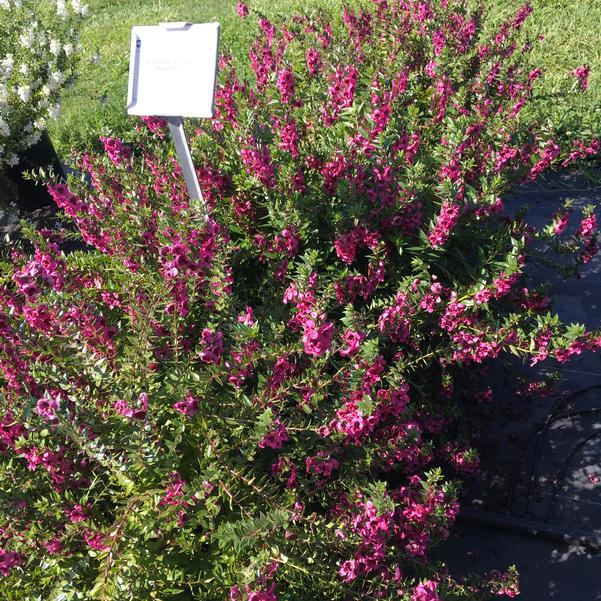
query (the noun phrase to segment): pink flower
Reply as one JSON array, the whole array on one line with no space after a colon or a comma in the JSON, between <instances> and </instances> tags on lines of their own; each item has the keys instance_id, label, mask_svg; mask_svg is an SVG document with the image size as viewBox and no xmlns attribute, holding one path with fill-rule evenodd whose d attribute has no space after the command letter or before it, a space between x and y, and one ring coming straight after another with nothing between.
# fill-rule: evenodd
<instances>
[{"instance_id":1,"label":"pink flower","mask_svg":"<svg viewBox=\"0 0 601 601\"><path fill-rule=\"evenodd\" d=\"M143 419L146 417L148 404L148 397L147 393L141 393L138 399L139 406L138 410L130 406L123 398L115 402L114 407L115 411L120 415L124 417L136 419Z\"/></svg>"},{"instance_id":2,"label":"pink flower","mask_svg":"<svg viewBox=\"0 0 601 601\"><path fill-rule=\"evenodd\" d=\"M436 56L440 55L443 49L446 44L446 39L445 34L443 30L437 30L434 34L433 38L434 52Z\"/></svg>"},{"instance_id":3,"label":"pink flower","mask_svg":"<svg viewBox=\"0 0 601 601\"><path fill-rule=\"evenodd\" d=\"M473 453L469 450L459 450L450 454L450 460L454 467L460 472L468 474L477 474L479 471L480 461L479 457L473 455Z\"/></svg>"},{"instance_id":4,"label":"pink flower","mask_svg":"<svg viewBox=\"0 0 601 601\"><path fill-rule=\"evenodd\" d=\"M296 159L299 155L298 147L299 139L299 134L296 125L292 120L284 124L280 131L281 139L279 147L280 149L290 153Z\"/></svg>"},{"instance_id":5,"label":"pink flower","mask_svg":"<svg viewBox=\"0 0 601 601\"><path fill-rule=\"evenodd\" d=\"M495 156L495 172L497 173L501 171L504 167L515 159L519 154L519 149L508 145L504 144L500 151L497 152Z\"/></svg>"},{"instance_id":6,"label":"pink flower","mask_svg":"<svg viewBox=\"0 0 601 601\"><path fill-rule=\"evenodd\" d=\"M165 118L152 116L141 116L142 120L150 131L154 134L161 138L165 138L167 126L167 121Z\"/></svg>"},{"instance_id":7,"label":"pink flower","mask_svg":"<svg viewBox=\"0 0 601 601\"><path fill-rule=\"evenodd\" d=\"M222 354L224 349L222 332L215 332L210 329L206 328L202 330L201 341L202 349L199 355L201 360L207 363L213 363L217 364L220 363Z\"/></svg>"},{"instance_id":8,"label":"pink flower","mask_svg":"<svg viewBox=\"0 0 601 601\"><path fill-rule=\"evenodd\" d=\"M268 46L271 46L275 38L276 34L276 27L267 19L261 17L259 20L259 24L265 35L267 42Z\"/></svg>"},{"instance_id":9,"label":"pink flower","mask_svg":"<svg viewBox=\"0 0 601 601\"><path fill-rule=\"evenodd\" d=\"M348 160L344 155L337 153L333 160L329 161L322 167L321 172L324 178L324 183L325 187L328 192L334 192L338 183L348 169Z\"/></svg>"},{"instance_id":10,"label":"pink flower","mask_svg":"<svg viewBox=\"0 0 601 601\"><path fill-rule=\"evenodd\" d=\"M115 402L114 407L115 411L121 416L131 418L133 415L133 409L129 405L123 398Z\"/></svg>"},{"instance_id":11,"label":"pink flower","mask_svg":"<svg viewBox=\"0 0 601 601\"><path fill-rule=\"evenodd\" d=\"M8 551L4 549L0 549L0 572L4 577L8 576L12 568L22 564L25 558L22 554L16 552Z\"/></svg>"},{"instance_id":12,"label":"pink flower","mask_svg":"<svg viewBox=\"0 0 601 601\"><path fill-rule=\"evenodd\" d=\"M340 467L340 463L337 459L330 457L330 455L322 451L320 451L317 456L313 457L310 456L305 459L306 471L310 474L321 475L327 478L332 474L332 472Z\"/></svg>"},{"instance_id":13,"label":"pink flower","mask_svg":"<svg viewBox=\"0 0 601 601\"><path fill-rule=\"evenodd\" d=\"M413 15L415 20L419 23L423 23L429 19L433 18L433 14L432 9L429 4L422 2L417 2L417 10Z\"/></svg>"},{"instance_id":14,"label":"pink flower","mask_svg":"<svg viewBox=\"0 0 601 601\"><path fill-rule=\"evenodd\" d=\"M371 132L372 136L374 136L383 131L386 127L389 121L392 112L390 106L386 105L376 108L369 117L374 123L374 127Z\"/></svg>"},{"instance_id":15,"label":"pink flower","mask_svg":"<svg viewBox=\"0 0 601 601\"><path fill-rule=\"evenodd\" d=\"M293 71L291 67L286 67L278 72L277 81L277 87L281 94L284 103L290 103L294 94L295 84Z\"/></svg>"},{"instance_id":16,"label":"pink flower","mask_svg":"<svg viewBox=\"0 0 601 601\"><path fill-rule=\"evenodd\" d=\"M51 254L43 252L38 249L35 252L34 259L25 264L21 269L14 274L12 278L21 292L27 296L28 300L32 300L38 296L46 286L58 290L62 289L64 281L64 264L62 260L56 258L54 252ZM58 200L59 207L65 208Z\"/></svg>"},{"instance_id":17,"label":"pink flower","mask_svg":"<svg viewBox=\"0 0 601 601\"><path fill-rule=\"evenodd\" d=\"M166 488L165 494L159 502L159 506L181 506L179 505L188 506L187 502L183 500L184 494L184 488L186 483L177 472L172 472L169 476L169 482Z\"/></svg>"},{"instance_id":18,"label":"pink flower","mask_svg":"<svg viewBox=\"0 0 601 601\"><path fill-rule=\"evenodd\" d=\"M99 551L107 550L109 547L104 543L105 537L101 532L95 531L87 527L84 532L84 539L87 544L93 549Z\"/></svg>"},{"instance_id":19,"label":"pink flower","mask_svg":"<svg viewBox=\"0 0 601 601\"><path fill-rule=\"evenodd\" d=\"M286 485L287 488L294 488L297 483L297 472L295 464L288 458L280 456L276 462L271 467L271 472L274 477L278 477L283 479L284 474L287 474Z\"/></svg>"},{"instance_id":20,"label":"pink flower","mask_svg":"<svg viewBox=\"0 0 601 601\"><path fill-rule=\"evenodd\" d=\"M329 77L330 83L328 90L328 102L327 107L324 107L323 121L326 126L331 126L342 109L351 107L354 101L356 88L359 78L359 72L354 65L350 65L343 68L338 66L333 74Z\"/></svg>"},{"instance_id":21,"label":"pink flower","mask_svg":"<svg viewBox=\"0 0 601 601\"><path fill-rule=\"evenodd\" d=\"M215 485L211 482L206 480L202 480L202 485L204 489L207 494L211 494L215 489Z\"/></svg>"},{"instance_id":22,"label":"pink flower","mask_svg":"<svg viewBox=\"0 0 601 601\"><path fill-rule=\"evenodd\" d=\"M60 539L56 538L42 543L50 555L54 555L62 552L63 548Z\"/></svg>"},{"instance_id":23,"label":"pink flower","mask_svg":"<svg viewBox=\"0 0 601 601\"><path fill-rule=\"evenodd\" d=\"M506 596L512 598L514 598L520 595L518 575L510 572L501 573L496 570L490 571L490 577L493 578L491 592L500 596Z\"/></svg>"},{"instance_id":24,"label":"pink flower","mask_svg":"<svg viewBox=\"0 0 601 601\"><path fill-rule=\"evenodd\" d=\"M249 147L240 149L242 160L246 168L248 174L256 176L263 185L268 187L272 187L275 181L275 176L272 164L271 156L268 148L264 147L260 149L255 146L254 138L250 138L248 143Z\"/></svg>"},{"instance_id":25,"label":"pink flower","mask_svg":"<svg viewBox=\"0 0 601 601\"><path fill-rule=\"evenodd\" d=\"M441 296L444 291L443 287L440 283L435 281L432 284L430 288L430 292L426 293L421 301L420 300L419 307L425 310L429 313L433 313L437 305L442 302L442 296Z\"/></svg>"},{"instance_id":26,"label":"pink flower","mask_svg":"<svg viewBox=\"0 0 601 601\"><path fill-rule=\"evenodd\" d=\"M358 352L361 341L365 338L366 334L365 333L351 330L347 330L343 335L342 338L346 345L345 348L340 350L339 353L342 356L353 356Z\"/></svg>"},{"instance_id":27,"label":"pink flower","mask_svg":"<svg viewBox=\"0 0 601 601\"><path fill-rule=\"evenodd\" d=\"M274 238L274 250L277 252L285 252L289 258L293 258L298 253L299 247L299 235L297 229L293 226L285 228Z\"/></svg>"},{"instance_id":28,"label":"pink flower","mask_svg":"<svg viewBox=\"0 0 601 601\"><path fill-rule=\"evenodd\" d=\"M425 68L425 72L430 78L435 79L436 75L437 64L435 60L431 60L426 64Z\"/></svg>"},{"instance_id":29,"label":"pink flower","mask_svg":"<svg viewBox=\"0 0 601 601\"><path fill-rule=\"evenodd\" d=\"M360 241L360 237L356 229L354 229L344 234L334 242L334 248L337 255L342 261L350 265L355 261L357 251Z\"/></svg>"},{"instance_id":30,"label":"pink flower","mask_svg":"<svg viewBox=\"0 0 601 601\"><path fill-rule=\"evenodd\" d=\"M189 417L193 416L198 412L199 406L199 400L188 393L184 398L184 400L176 402L172 406L175 410Z\"/></svg>"},{"instance_id":31,"label":"pink flower","mask_svg":"<svg viewBox=\"0 0 601 601\"><path fill-rule=\"evenodd\" d=\"M285 424L281 423L279 419L275 419L273 423L275 427L273 431L266 433L258 445L261 448L269 447L274 449L278 449L282 448L284 442L286 442L289 438L287 434L287 430Z\"/></svg>"},{"instance_id":32,"label":"pink flower","mask_svg":"<svg viewBox=\"0 0 601 601\"><path fill-rule=\"evenodd\" d=\"M493 283L496 288L496 292L494 296L498 299L508 294L513 286L518 281L519 277L519 273L517 272L509 276L503 273L499 277L495 279Z\"/></svg>"},{"instance_id":33,"label":"pink flower","mask_svg":"<svg viewBox=\"0 0 601 601\"><path fill-rule=\"evenodd\" d=\"M585 348L584 344L578 340L574 340L566 349L558 349L554 352L557 359L560 363L564 363L569 360L572 356L576 355L580 355Z\"/></svg>"},{"instance_id":34,"label":"pink flower","mask_svg":"<svg viewBox=\"0 0 601 601\"><path fill-rule=\"evenodd\" d=\"M560 154L560 147L552 140L548 140L542 150L542 153L539 161L531 168L530 175L531 179L533 179L549 168L552 163Z\"/></svg>"},{"instance_id":35,"label":"pink flower","mask_svg":"<svg viewBox=\"0 0 601 601\"><path fill-rule=\"evenodd\" d=\"M100 141L102 142L111 162L116 166L118 166L127 161L131 158L131 148L127 146L118 138L100 137Z\"/></svg>"},{"instance_id":36,"label":"pink flower","mask_svg":"<svg viewBox=\"0 0 601 601\"><path fill-rule=\"evenodd\" d=\"M430 580L426 581L426 582L418 584L414 590L412 597L412 601L438 601L441 599L436 592L437 587L437 583Z\"/></svg>"},{"instance_id":37,"label":"pink flower","mask_svg":"<svg viewBox=\"0 0 601 601\"><path fill-rule=\"evenodd\" d=\"M246 3L242 2L238 2L237 5L237 13L240 18L246 18L249 14L249 9Z\"/></svg>"},{"instance_id":38,"label":"pink flower","mask_svg":"<svg viewBox=\"0 0 601 601\"><path fill-rule=\"evenodd\" d=\"M304 324L304 328L302 340L305 352L310 355L319 356L325 353L330 347L335 331L334 327L332 323L327 322L317 327L314 321L309 319Z\"/></svg>"},{"instance_id":39,"label":"pink flower","mask_svg":"<svg viewBox=\"0 0 601 601\"><path fill-rule=\"evenodd\" d=\"M580 140L575 140L573 144L572 150L566 159L563 161L562 166L566 166L578 159L581 159L597 155L601 150L601 139L593 139L588 145L584 142Z\"/></svg>"},{"instance_id":40,"label":"pink flower","mask_svg":"<svg viewBox=\"0 0 601 601\"><path fill-rule=\"evenodd\" d=\"M357 568L355 560L346 560L339 568L338 572L344 582L351 582L356 579L357 575Z\"/></svg>"},{"instance_id":41,"label":"pink flower","mask_svg":"<svg viewBox=\"0 0 601 601\"><path fill-rule=\"evenodd\" d=\"M309 71L313 76L317 75L321 67L321 62L319 52L313 48L309 48L306 52L306 58L307 66Z\"/></svg>"},{"instance_id":42,"label":"pink flower","mask_svg":"<svg viewBox=\"0 0 601 601\"><path fill-rule=\"evenodd\" d=\"M245 313L238 316L238 322L248 326L252 326L255 322L253 310L250 306L247 306Z\"/></svg>"},{"instance_id":43,"label":"pink flower","mask_svg":"<svg viewBox=\"0 0 601 601\"><path fill-rule=\"evenodd\" d=\"M51 335L57 331L55 320L56 317L52 311L45 305L39 306L34 306L28 305L23 308L23 316L32 329L36 329L48 336Z\"/></svg>"},{"instance_id":44,"label":"pink flower","mask_svg":"<svg viewBox=\"0 0 601 601\"><path fill-rule=\"evenodd\" d=\"M527 1L518 11L515 16L513 21L513 25L516 30L519 30L524 22L527 18L533 11L532 7Z\"/></svg>"},{"instance_id":45,"label":"pink flower","mask_svg":"<svg viewBox=\"0 0 601 601\"><path fill-rule=\"evenodd\" d=\"M581 223L577 234L579 237L584 238L591 236L595 232L596 226L596 216L593 214L584 218Z\"/></svg>"},{"instance_id":46,"label":"pink flower","mask_svg":"<svg viewBox=\"0 0 601 601\"><path fill-rule=\"evenodd\" d=\"M36 406L36 412L47 420L50 421L57 419L56 412L60 406L60 395L55 398L49 397L44 397L39 399Z\"/></svg>"},{"instance_id":47,"label":"pink flower","mask_svg":"<svg viewBox=\"0 0 601 601\"><path fill-rule=\"evenodd\" d=\"M139 405L139 409L134 410L133 415L134 419L142 419L146 417L148 405L148 397L147 393L142 392L139 396L138 401Z\"/></svg>"},{"instance_id":48,"label":"pink flower","mask_svg":"<svg viewBox=\"0 0 601 601\"><path fill-rule=\"evenodd\" d=\"M566 228L568 224L570 215L569 212L563 212L556 215L554 219L553 226L554 233L559 236Z\"/></svg>"},{"instance_id":49,"label":"pink flower","mask_svg":"<svg viewBox=\"0 0 601 601\"><path fill-rule=\"evenodd\" d=\"M83 507L76 503L72 509L66 511L67 516L72 523L77 523L86 519L86 515Z\"/></svg>"},{"instance_id":50,"label":"pink flower","mask_svg":"<svg viewBox=\"0 0 601 601\"><path fill-rule=\"evenodd\" d=\"M440 327L444 330L450 332L456 329L460 325L465 322L465 318L463 316L466 310L466 306L456 300L456 292L453 291L449 302L440 320Z\"/></svg>"},{"instance_id":51,"label":"pink flower","mask_svg":"<svg viewBox=\"0 0 601 601\"><path fill-rule=\"evenodd\" d=\"M277 601L277 597L274 592L276 584L271 584L267 589L254 591L249 591L247 594L247 601Z\"/></svg>"},{"instance_id":52,"label":"pink flower","mask_svg":"<svg viewBox=\"0 0 601 601\"><path fill-rule=\"evenodd\" d=\"M475 294L474 293L473 299L475 304L479 305L483 304L488 303L493 296L492 291L486 288L483 288Z\"/></svg>"},{"instance_id":53,"label":"pink flower","mask_svg":"<svg viewBox=\"0 0 601 601\"><path fill-rule=\"evenodd\" d=\"M584 91L588 88L589 84L589 80L590 68L588 65L584 65L577 68L573 71L573 75L578 81L580 89Z\"/></svg>"},{"instance_id":54,"label":"pink flower","mask_svg":"<svg viewBox=\"0 0 601 601\"><path fill-rule=\"evenodd\" d=\"M385 336L389 336L392 341L398 343L404 343L408 342L411 325L408 315L409 306L406 300L406 295L398 291L395 305L388 307L383 311L378 320L379 331Z\"/></svg>"},{"instance_id":55,"label":"pink flower","mask_svg":"<svg viewBox=\"0 0 601 601\"><path fill-rule=\"evenodd\" d=\"M435 226L431 231L428 237L430 244L435 247L440 247L447 241L459 219L459 209L458 205L449 203L447 200L443 204Z\"/></svg>"}]
</instances>

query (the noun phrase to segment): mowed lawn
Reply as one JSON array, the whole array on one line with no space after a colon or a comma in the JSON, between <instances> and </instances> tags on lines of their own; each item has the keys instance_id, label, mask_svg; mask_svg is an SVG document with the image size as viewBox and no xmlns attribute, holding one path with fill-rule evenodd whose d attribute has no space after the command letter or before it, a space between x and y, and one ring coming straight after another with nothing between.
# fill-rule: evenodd
<instances>
[{"instance_id":1,"label":"mowed lawn","mask_svg":"<svg viewBox=\"0 0 601 601\"><path fill-rule=\"evenodd\" d=\"M131 27L135 25L154 25L167 21L216 22L221 23L221 47L230 49L238 54L250 46L257 18L242 20L236 14L237 0L87 0L90 12L81 35L83 51L77 82L63 94L61 117L50 126L50 133L59 154L66 155L72 145L85 147L94 143L102 132L121 132L126 126L125 108L126 104ZM320 6L325 7L340 4L337 0L256 0L250 5L270 16L280 14L288 15L301 9L310 10Z\"/></svg>"},{"instance_id":2,"label":"mowed lawn","mask_svg":"<svg viewBox=\"0 0 601 601\"><path fill-rule=\"evenodd\" d=\"M130 31L133 25L150 25L164 21L221 22L222 45L238 55L245 54L253 38L256 18L240 20L235 13L236 0L88 0L90 13L80 39L84 48L77 81L64 95L62 115L51 126L51 134L59 153L66 157L71 146L87 147L95 143L101 133L118 133L128 129L125 111ZM568 131L573 128L601 136L601 0L533 0L534 12L527 22L527 30L532 35L545 35L544 39L538 43L532 57L534 65L546 70L535 109L536 115L548 119L550 130ZM250 0L249 5L270 17L280 14L288 16L295 12L330 7L341 10L342 0ZM490 28L522 4L517 0L474 0L474 4L482 3L489 13ZM590 90L575 98L566 98L565 93L575 84L569 72L583 64L591 65Z\"/></svg>"}]
</instances>

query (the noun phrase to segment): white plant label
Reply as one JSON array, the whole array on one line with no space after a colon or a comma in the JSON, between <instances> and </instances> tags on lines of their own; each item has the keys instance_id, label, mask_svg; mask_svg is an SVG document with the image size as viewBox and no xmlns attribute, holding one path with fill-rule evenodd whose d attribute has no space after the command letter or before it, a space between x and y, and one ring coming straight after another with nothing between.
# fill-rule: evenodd
<instances>
[{"instance_id":1,"label":"white plant label","mask_svg":"<svg viewBox=\"0 0 601 601\"><path fill-rule=\"evenodd\" d=\"M132 30L127 110L129 114L137 115L209 118L213 117L213 109L219 39L219 23L196 24L184 23L164 23L157 26L134 26Z\"/></svg>"}]
</instances>

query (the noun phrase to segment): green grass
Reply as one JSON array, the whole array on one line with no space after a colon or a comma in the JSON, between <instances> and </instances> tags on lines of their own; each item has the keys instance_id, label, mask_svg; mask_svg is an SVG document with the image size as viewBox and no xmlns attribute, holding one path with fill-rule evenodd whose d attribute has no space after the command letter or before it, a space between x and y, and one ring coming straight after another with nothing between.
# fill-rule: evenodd
<instances>
[{"instance_id":1,"label":"green grass","mask_svg":"<svg viewBox=\"0 0 601 601\"><path fill-rule=\"evenodd\" d=\"M51 135L60 154L66 155L72 145L86 147L95 143L101 133L120 132L126 127L125 110L130 30L133 25L156 24L163 21L221 22L222 44L237 53L245 52L252 39L255 18L240 21L235 14L236 0L89 0L90 16L80 37L84 48L78 80L64 94L62 115L50 128ZM543 34L546 38L538 44L533 56L534 63L545 69L541 95L534 111L550 120L550 129L565 131L577 129L601 135L601 5L601 0L533 0L535 11L527 22L527 31L533 35ZM327 6L341 6L341 0L250 0L250 5L270 16L278 13L288 15L295 11ZM568 100L557 94L572 84L570 73L574 68L586 63L592 65L591 84L586 94ZM507 16L522 3L518 0L481 0L490 13L491 23Z\"/></svg>"},{"instance_id":2,"label":"green grass","mask_svg":"<svg viewBox=\"0 0 601 601\"><path fill-rule=\"evenodd\" d=\"M531 55L532 65L544 69L544 75L537 88L536 101L530 110L533 115L547 120L549 131L568 135L572 132L577 132L581 135L601 136L601 0L531 0L534 12L526 21L525 29L530 36L544 36L543 40L537 42ZM494 21L498 21L507 16L521 4L523 0L482 0ZM590 88L583 94L566 94L575 84L571 73L575 68L585 64L591 65Z\"/></svg>"},{"instance_id":3,"label":"green grass","mask_svg":"<svg viewBox=\"0 0 601 601\"><path fill-rule=\"evenodd\" d=\"M59 154L66 155L71 145L88 146L94 142L102 132L119 131L124 128L131 27L135 25L154 25L165 21L220 22L222 46L237 52L250 46L257 19L240 20L235 13L236 0L89 0L90 15L81 34L81 42L84 48L78 78L73 86L63 94L61 117L50 126L50 133ZM254 0L252 6L268 15L287 14L307 8L337 4L335 0Z\"/></svg>"}]
</instances>

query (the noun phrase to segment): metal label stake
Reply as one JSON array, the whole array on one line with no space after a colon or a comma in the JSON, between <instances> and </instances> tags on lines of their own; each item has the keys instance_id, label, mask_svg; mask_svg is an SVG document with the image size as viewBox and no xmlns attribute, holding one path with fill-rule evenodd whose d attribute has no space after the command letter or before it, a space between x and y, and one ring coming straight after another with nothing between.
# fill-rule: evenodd
<instances>
[{"instance_id":1,"label":"metal label stake","mask_svg":"<svg viewBox=\"0 0 601 601\"><path fill-rule=\"evenodd\" d=\"M190 151L185 135L182 117L176 116L169 116L167 120L169 128L174 144L176 152L184 177L190 198L194 200L200 200L206 217L207 213L206 205L204 201Z\"/></svg>"}]
</instances>

